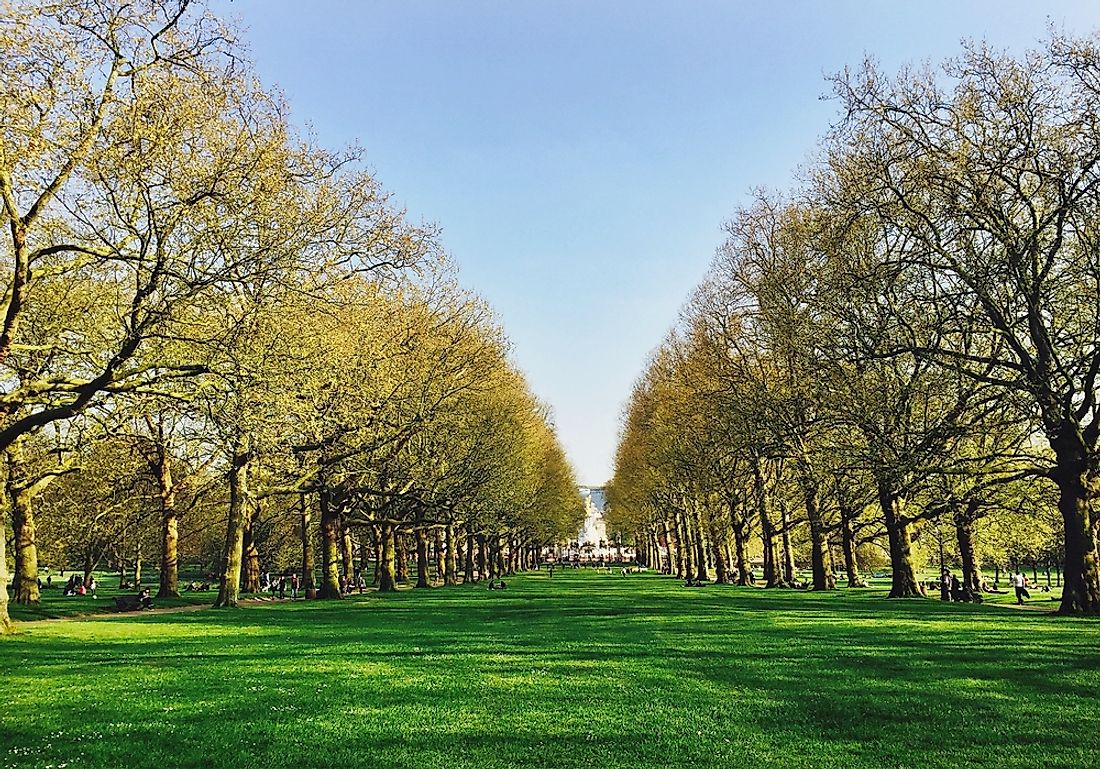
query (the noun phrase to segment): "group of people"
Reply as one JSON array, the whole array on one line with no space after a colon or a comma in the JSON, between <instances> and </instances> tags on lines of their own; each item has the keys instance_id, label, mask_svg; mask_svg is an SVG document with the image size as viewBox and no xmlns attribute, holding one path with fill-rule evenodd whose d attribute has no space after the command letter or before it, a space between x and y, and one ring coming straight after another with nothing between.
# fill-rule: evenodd
<instances>
[{"instance_id":1,"label":"group of people","mask_svg":"<svg viewBox=\"0 0 1100 769\"><path fill-rule=\"evenodd\" d=\"M982 603L982 598L980 593L967 588L959 579L957 575L953 574L949 569L944 568L939 583L941 597L943 601Z\"/></svg>"},{"instance_id":2,"label":"group of people","mask_svg":"<svg viewBox=\"0 0 1100 769\"><path fill-rule=\"evenodd\" d=\"M63 590L63 596L78 596L90 595L95 599L97 586L94 576L90 576L86 582L81 574L71 574ZM47 576L47 581L52 587L52 577Z\"/></svg>"},{"instance_id":3,"label":"group of people","mask_svg":"<svg viewBox=\"0 0 1100 769\"><path fill-rule=\"evenodd\" d=\"M357 590L361 595L367 586L365 575L361 570L353 576L345 575L340 577L340 588L342 593L346 595L352 593Z\"/></svg>"},{"instance_id":4,"label":"group of people","mask_svg":"<svg viewBox=\"0 0 1100 769\"><path fill-rule=\"evenodd\" d=\"M288 589L292 598L297 598L300 585L300 580L297 573L289 575L277 575L273 577L270 573L265 573L261 580L261 590L271 593L272 597L286 598ZM349 588L345 590L344 578L341 578L341 592L350 592Z\"/></svg>"},{"instance_id":5,"label":"group of people","mask_svg":"<svg viewBox=\"0 0 1100 769\"><path fill-rule=\"evenodd\" d=\"M982 603L982 593L1004 593L991 586L983 579L976 590L969 587L962 583L958 577L945 567L942 573L939 585L941 596L941 600L946 601ZM1023 571L1019 570L1012 573L1009 578L1014 590L1017 605L1023 605L1025 598L1030 600L1031 596L1029 589L1031 585L1029 578ZM1049 591L1044 586L1043 591Z\"/></svg>"}]
</instances>

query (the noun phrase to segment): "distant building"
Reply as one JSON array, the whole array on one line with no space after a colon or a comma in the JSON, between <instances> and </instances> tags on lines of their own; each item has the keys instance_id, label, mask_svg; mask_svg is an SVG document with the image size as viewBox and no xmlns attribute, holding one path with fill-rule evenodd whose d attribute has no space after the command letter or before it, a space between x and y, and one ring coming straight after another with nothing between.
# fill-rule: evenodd
<instances>
[{"instance_id":1,"label":"distant building","mask_svg":"<svg viewBox=\"0 0 1100 769\"><path fill-rule=\"evenodd\" d=\"M609 545L605 522L603 517L606 501L603 487L580 487L579 490L585 505L586 517L582 528L578 535L577 542L578 547L587 552L591 547L591 554L596 557L602 557L607 555L609 551Z\"/></svg>"},{"instance_id":2,"label":"distant building","mask_svg":"<svg viewBox=\"0 0 1100 769\"><path fill-rule=\"evenodd\" d=\"M553 559L589 563L597 561L607 561L614 564L634 558L634 549L613 541L608 535L606 523L603 516L606 508L605 487L579 486L578 490L583 500L586 512L584 523L575 540L566 544L555 545L544 550L544 556Z\"/></svg>"}]
</instances>

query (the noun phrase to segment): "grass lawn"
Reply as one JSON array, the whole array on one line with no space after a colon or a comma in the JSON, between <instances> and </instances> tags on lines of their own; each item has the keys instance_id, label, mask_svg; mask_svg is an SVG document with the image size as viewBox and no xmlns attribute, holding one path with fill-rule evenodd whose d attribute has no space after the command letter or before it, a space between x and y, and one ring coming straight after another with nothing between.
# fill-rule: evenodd
<instances>
[{"instance_id":1,"label":"grass lawn","mask_svg":"<svg viewBox=\"0 0 1100 769\"><path fill-rule=\"evenodd\" d=\"M0 644L0 767L342 767L446 767L692 767L993 767L997 769L1100 766L1100 623L1005 607L885 600L881 589L815 594L718 587L686 589L670 578L563 571L516 577L502 593L473 586L355 597L336 604L304 601L254 605L239 609L33 623Z\"/></svg>"},{"instance_id":2,"label":"grass lawn","mask_svg":"<svg viewBox=\"0 0 1100 769\"><path fill-rule=\"evenodd\" d=\"M89 595L63 596L63 580L55 587L41 590L41 599L38 605L21 605L9 603L9 615L17 622L75 617L113 612L115 596L136 596L137 589L119 590L117 576L96 574L98 587L95 596ZM179 598L161 599L155 598L159 583L154 581L143 586L150 588L155 608L175 608L189 606L211 606L217 595L217 584L212 590L199 592L183 592Z\"/></svg>"}]
</instances>

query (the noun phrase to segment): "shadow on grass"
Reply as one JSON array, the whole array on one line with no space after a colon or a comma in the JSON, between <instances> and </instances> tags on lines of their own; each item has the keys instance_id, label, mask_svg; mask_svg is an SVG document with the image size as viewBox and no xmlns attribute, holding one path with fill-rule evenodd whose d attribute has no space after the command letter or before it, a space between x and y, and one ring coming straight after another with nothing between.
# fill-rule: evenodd
<instances>
[{"instance_id":1,"label":"shadow on grass","mask_svg":"<svg viewBox=\"0 0 1100 769\"><path fill-rule=\"evenodd\" d=\"M1 690L12 708L0 717L0 739L28 751L26 766L45 765L82 752L82 765L299 767L370 763L409 767L586 766L832 766L1084 766L1100 716L1094 692L1100 683L1097 623L927 601L887 601L876 591L822 594L717 587L689 591L669 579L568 573L516 578L503 593L472 587L358 596L338 602L310 602L52 625L0 644L0 664L11 673Z\"/></svg>"}]
</instances>

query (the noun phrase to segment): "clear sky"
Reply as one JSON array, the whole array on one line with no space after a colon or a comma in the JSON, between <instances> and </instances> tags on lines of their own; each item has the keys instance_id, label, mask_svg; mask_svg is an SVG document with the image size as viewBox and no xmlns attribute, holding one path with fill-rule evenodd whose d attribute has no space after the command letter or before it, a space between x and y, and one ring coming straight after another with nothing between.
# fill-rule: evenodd
<instances>
[{"instance_id":1,"label":"clear sky","mask_svg":"<svg viewBox=\"0 0 1100 769\"><path fill-rule=\"evenodd\" d=\"M581 483L600 484L610 478L621 409L651 350L659 343L722 240L720 226L756 186L786 188L837 114L824 76L871 55L887 68L951 56L968 36L1018 53L1043 38L1049 25L1082 35L1100 28L1100 2L1074 2L833 0L751 2L618 0L209 0L218 13L239 19L263 81L285 91L297 125L310 125L321 143L334 148L356 141L367 149L367 163L413 221L440 224L445 246L461 267L462 281L493 304L536 393L554 408L558 430Z\"/></svg>"}]
</instances>

